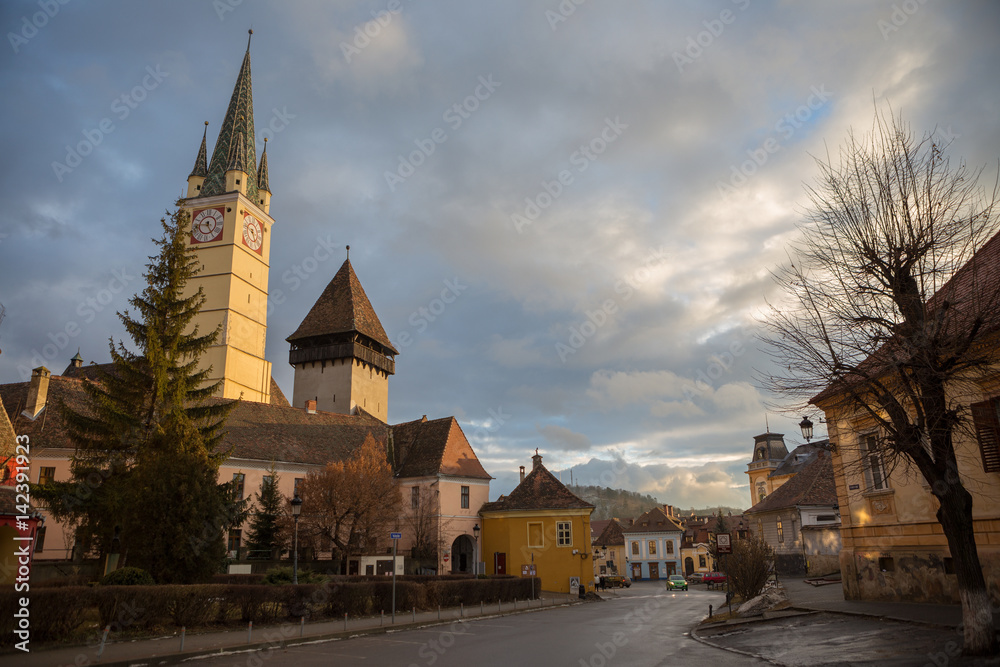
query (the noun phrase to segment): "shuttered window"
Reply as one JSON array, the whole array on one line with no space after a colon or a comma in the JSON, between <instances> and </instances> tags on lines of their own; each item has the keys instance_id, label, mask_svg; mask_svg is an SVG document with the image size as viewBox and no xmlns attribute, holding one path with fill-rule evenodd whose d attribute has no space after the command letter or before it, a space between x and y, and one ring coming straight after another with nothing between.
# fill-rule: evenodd
<instances>
[{"instance_id":1,"label":"shuttered window","mask_svg":"<svg viewBox=\"0 0 1000 667\"><path fill-rule=\"evenodd\" d=\"M987 472L1000 472L1000 413L1000 399L996 398L987 401L970 405L976 430L984 469Z\"/></svg>"}]
</instances>

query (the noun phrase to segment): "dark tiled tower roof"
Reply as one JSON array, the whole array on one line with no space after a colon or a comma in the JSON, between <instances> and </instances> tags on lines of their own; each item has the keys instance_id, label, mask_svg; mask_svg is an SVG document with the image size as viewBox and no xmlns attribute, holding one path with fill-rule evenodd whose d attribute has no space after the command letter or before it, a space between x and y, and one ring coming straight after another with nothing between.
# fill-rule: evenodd
<instances>
[{"instance_id":1,"label":"dark tiled tower roof","mask_svg":"<svg viewBox=\"0 0 1000 667\"><path fill-rule=\"evenodd\" d=\"M199 196L209 196L221 194L226 191L225 173L235 161L240 159L238 152L242 143L242 157L243 169L247 174L247 197L253 201L257 200L258 179L255 161L256 156L255 143L251 75L249 41L247 49L213 153L206 178Z\"/></svg>"},{"instance_id":2,"label":"dark tiled tower roof","mask_svg":"<svg viewBox=\"0 0 1000 667\"><path fill-rule=\"evenodd\" d=\"M265 137L265 142L260 161L258 172L258 191L271 192L269 184L267 153L267 140Z\"/></svg>"},{"instance_id":3,"label":"dark tiled tower roof","mask_svg":"<svg viewBox=\"0 0 1000 667\"><path fill-rule=\"evenodd\" d=\"M349 260L346 260L294 333L285 340L296 346L308 346L317 339L332 337L342 334L359 334L373 341L393 355L398 353L389 340Z\"/></svg>"},{"instance_id":4,"label":"dark tiled tower roof","mask_svg":"<svg viewBox=\"0 0 1000 667\"><path fill-rule=\"evenodd\" d=\"M189 177L206 177L208 173L207 160L207 142L206 144L208 122L206 121L200 148L196 159L195 164Z\"/></svg>"}]
</instances>

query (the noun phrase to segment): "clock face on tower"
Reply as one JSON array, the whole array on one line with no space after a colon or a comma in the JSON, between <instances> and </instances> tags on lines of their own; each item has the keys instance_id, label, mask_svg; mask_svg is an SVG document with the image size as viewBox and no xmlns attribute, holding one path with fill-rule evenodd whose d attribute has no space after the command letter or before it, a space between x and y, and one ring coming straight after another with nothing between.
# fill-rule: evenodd
<instances>
[{"instance_id":1,"label":"clock face on tower","mask_svg":"<svg viewBox=\"0 0 1000 667\"><path fill-rule=\"evenodd\" d=\"M192 222L192 226L191 243L204 243L216 241L221 238L223 230L224 215L222 210L213 208L194 212Z\"/></svg>"},{"instance_id":2,"label":"clock face on tower","mask_svg":"<svg viewBox=\"0 0 1000 667\"><path fill-rule=\"evenodd\" d=\"M261 224L251 214L246 214L243 221L243 242L248 248L262 255L262 235L263 233Z\"/></svg>"}]
</instances>

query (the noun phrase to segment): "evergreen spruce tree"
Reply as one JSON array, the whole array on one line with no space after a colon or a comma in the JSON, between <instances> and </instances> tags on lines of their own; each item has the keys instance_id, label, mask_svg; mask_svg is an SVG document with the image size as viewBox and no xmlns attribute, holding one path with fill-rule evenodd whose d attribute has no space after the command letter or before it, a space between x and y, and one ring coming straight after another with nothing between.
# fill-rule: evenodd
<instances>
[{"instance_id":1,"label":"evergreen spruce tree","mask_svg":"<svg viewBox=\"0 0 1000 667\"><path fill-rule=\"evenodd\" d=\"M48 503L54 516L74 526L80 552L106 554L119 548L124 562L149 570L159 582L180 582L201 579L216 571L224 555L223 529L239 522L245 514L245 503L234 498L232 483L218 484L218 468L227 453L220 449L223 423L236 402L211 398L219 384L206 384L210 369L198 370L198 359L217 338L219 330L202 334L196 327L187 331L206 298L201 289L185 297L185 285L200 270L192 252L185 246L189 214L180 209L162 221L163 237L154 241L161 251L147 263L146 289L129 301L138 314L118 313L135 350L111 341L111 369L84 383L85 405L61 405L76 450L71 464L72 480L33 488L33 492Z\"/></svg>"},{"instance_id":2,"label":"evergreen spruce tree","mask_svg":"<svg viewBox=\"0 0 1000 667\"><path fill-rule=\"evenodd\" d=\"M248 550L251 558L275 558L283 545L279 523L286 501L278 489L278 475L273 461L269 473L265 478L260 490L256 495L256 507L251 515L247 541Z\"/></svg>"}]
</instances>

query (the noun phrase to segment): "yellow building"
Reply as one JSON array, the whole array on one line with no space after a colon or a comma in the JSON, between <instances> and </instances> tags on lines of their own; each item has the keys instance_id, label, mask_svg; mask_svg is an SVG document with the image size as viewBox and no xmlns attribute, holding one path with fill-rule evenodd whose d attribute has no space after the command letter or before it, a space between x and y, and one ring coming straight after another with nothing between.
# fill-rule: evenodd
<instances>
[{"instance_id":1,"label":"yellow building","mask_svg":"<svg viewBox=\"0 0 1000 667\"><path fill-rule=\"evenodd\" d=\"M789 475L783 474L778 470L785 459L788 455L788 451L784 443L782 434L767 432L754 437L755 442L753 455L746 471L749 477L751 498L751 506L762 501L788 479Z\"/></svg>"},{"instance_id":2,"label":"yellow building","mask_svg":"<svg viewBox=\"0 0 1000 667\"><path fill-rule=\"evenodd\" d=\"M960 598L952 555L937 516L939 503L926 479L911 465L901 462L893 467L880 451L877 440L885 435L870 413L855 407L835 385L811 399L824 413L832 450L832 461L841 520L840 564L845 598L957 603ZM1000 367L984 368L975 383L946 387L947 400L967 421L954 431L955 469L947 474L958 476L972 497L972 520L977 549L987 587L994 605L1000 603ZM991 299L1000 285L1000 235L996 235L939 291L937 295L984 295ZM992 346L996 346L998 332L993 331Z\"/></svg>"},{"instance_id":3,"label":"yellow building","mask_svg":"<svg viewBox=\"0 0 1000 667\"><path fill-rule=\"evenodd\" d=\"M482 520L482 548L480 560L485 563L485 573L519 575L533 567L541 582L542 590L569 593L572 580L592 591L594 584L594 574L591 559L591 540L590 517L594 507L569 491L542 463L542 457L536 451L531 472L526 477L521 467L522 479L517 487L508 495L483 505L479 513Z\"/></svg>"}]
</instances>

